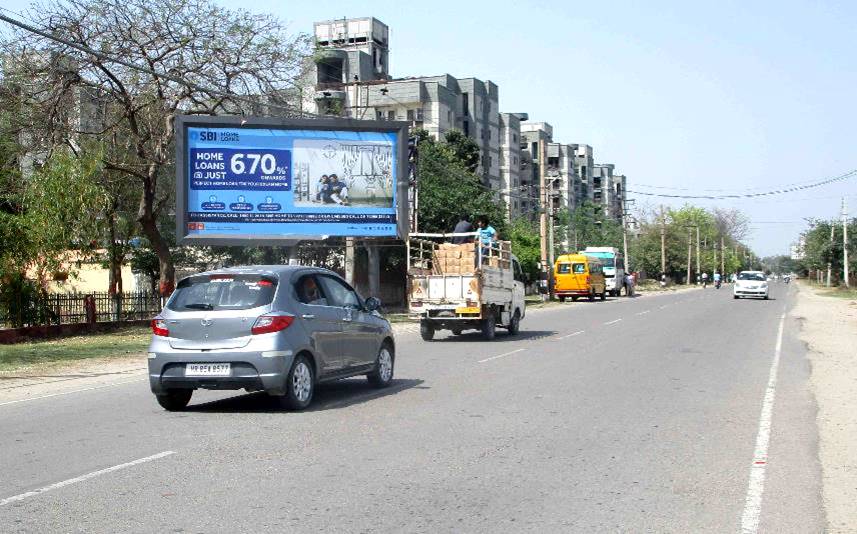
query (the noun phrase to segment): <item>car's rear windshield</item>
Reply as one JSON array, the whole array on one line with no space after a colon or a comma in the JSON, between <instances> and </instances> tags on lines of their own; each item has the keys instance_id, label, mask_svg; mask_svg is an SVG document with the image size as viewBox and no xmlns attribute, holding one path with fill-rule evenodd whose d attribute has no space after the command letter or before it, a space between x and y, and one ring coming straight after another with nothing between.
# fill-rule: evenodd
<instances>
[{"instance_id":1,"label":"car's rear windshield","mask_svg":"<svg viewBox=\"0 0 857 534\"><path fill-rule=\"evenodd\" d=\"M240 274L217 274L188 277L180 282L175 292L167 304L167 308L174 311L204 311L243 310L268 305L273 301L276 285L276 279L268 276Z\"/></svg>"},{"instance_id":2,"label":"car's rear windshield","mask_svg":"<svg viewBox=\"0 0 857 534\"><path fill-rule=\"evenodd\" d=\"M738 279L740 280L763 281L767 280L764 274L758 273L751 273L743 272L739 274Z\"/></svg>"}]
</instances>

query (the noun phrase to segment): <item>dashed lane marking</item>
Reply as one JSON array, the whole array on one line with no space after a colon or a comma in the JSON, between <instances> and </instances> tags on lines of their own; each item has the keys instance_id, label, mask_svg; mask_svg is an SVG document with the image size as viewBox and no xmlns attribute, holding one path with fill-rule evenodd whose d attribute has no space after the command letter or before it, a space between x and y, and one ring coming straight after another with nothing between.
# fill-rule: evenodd
<instances>
[{"instance_id":1,"label":"dashed lane marking","mask_svg":"<svg viewBox=\"0 0 857 534\"><path fill-rule=\"evenodd\" d=\"M557 339L561 340L580 335L584 333L584 331L578 331L558 338Z\"/></svg>"},{"instance_id":2,"label":"dashed lane marking","mask_svg":"<svg viewBox=\"0 0 857 534\"><path fill-rule=\"evenodd\" d=\"M18 399L12 401L0 402L0 406L3 406L32 401L49 398L66 395L83 392L101 389L135 383L140 383L148 381L148 377L144 379L138 379L118 382L85 388L62 392L29 398Z\"/></svg>"},{"instance_id":3,"label":"dashed lane marking","mask_svg":"<svg viewBox=\"0 0 857 534\"><path fill-rule=\"evenodd\" d=\"M647 310L639 312L635 315L639 315L638 316L647 314L651 312L651 310Z\"/></svg>"},{"instance_id":4,"label":"dashed lane marking","mask_svg":"<svg viewBox=\"0 0 857 534\"><path fill-rule=\"evenodd\" d=\"M519 349L502 354L495 356L490 357L482 360L480 360L476 363L483 363L501 358L517 353L525 351L527 349L522 348L520 349Z\"/></svg>"},{"instance_id":5,"label":"dashed lane marking","mask_svg":"<svg viewBox=\"0 0 857 534\"><path fill-rule=\"evenodd\" d=\"M607 322L605 322L604 325L611 325L619 322L623 320L620 318Z\"/></svg>"},{"instance_id":6,"label":"dashed lane marking","mask_svg":"<svg viewBox=\"0 0 857 534\"><path fill-rule=\"evenodd\" d=\"M39 488L35 490L13 496L0 500L0 507L43 493L88 480L105 474L148 462L162 458L174 454L174 451L165 451L160 453L96 471Z\"/></svg>"}]
</instances>

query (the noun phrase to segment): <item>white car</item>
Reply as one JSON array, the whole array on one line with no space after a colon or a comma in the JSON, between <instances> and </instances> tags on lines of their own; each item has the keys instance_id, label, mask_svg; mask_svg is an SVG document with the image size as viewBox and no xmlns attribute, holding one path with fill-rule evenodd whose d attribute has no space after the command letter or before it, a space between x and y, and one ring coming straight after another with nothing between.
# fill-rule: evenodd
<instances>
[{"instance_id":1,"label":"white car","mask_svg":"<svg viewBox=\"0 0 857 534\"><path fill-rule=\"evenodd\" d=\"M768 281L766 275L760 271L741 271L733 287L733 298L738 299L744 297L760 297L767 300L769 296Z\"/></svg>"}]
</instances>

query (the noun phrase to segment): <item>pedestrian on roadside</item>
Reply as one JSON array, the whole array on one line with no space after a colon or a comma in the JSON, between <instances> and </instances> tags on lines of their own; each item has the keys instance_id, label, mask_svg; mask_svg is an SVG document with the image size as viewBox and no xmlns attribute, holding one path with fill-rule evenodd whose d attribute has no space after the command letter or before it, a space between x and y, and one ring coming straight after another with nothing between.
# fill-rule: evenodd
<instances>
[{"instance_id":1,"label":"pedestrian on roadside","mask_svg":"<svg viewBox=\"0 0 857 534\"><path fill-rule=\"evenodd\" d=\"M625 274L624 281L626 293L626 297L633 297L635 292L635 282L634 275L630 272Z\"/></svg>"},{"instance_id":2,"label":"pedestrian on roadside","mask_svg":"<svg viewBox=\"0 0 857 534\"><path fill-rule=\"evenodd\" d=\"M473 226L466 214L461 214L454 228L453 233L457 234L466 233L473 233ZM472 238L467 236L455 236L450 240L454 244L460 244L472 242Z\"/></svg>"}]
</instances>

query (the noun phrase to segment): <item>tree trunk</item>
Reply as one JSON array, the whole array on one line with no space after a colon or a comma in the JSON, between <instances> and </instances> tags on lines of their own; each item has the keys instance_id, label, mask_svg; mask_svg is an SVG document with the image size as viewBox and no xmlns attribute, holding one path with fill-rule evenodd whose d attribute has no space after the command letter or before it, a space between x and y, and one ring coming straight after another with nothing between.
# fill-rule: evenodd
<instances>
[{"instance_id":1,"label":"tree trunk","mask_svg":"<svg viewBox=\"0 0 857 534\"><path fill-rule=\"evenodd\" d=\"M154 204L154 189L151 183L144 184L144 189L139 208L138 217L143 232L149 241L159 261L159 269L158 292L163 299L170 296L175 288L175 269L168 244L159 231L153 210Z\"/></svg>"},{"instance_id":2,"label":"tree trunk","mask_svg":"<svg viewBox=\"0 0 857 534\"><path fill-rule=\"evenodd\" d=\"M123 257L120 253L120 248L116 241L116 230L115 207L108 216L109 222L109 243L108 247L109 261L109 284L108 293L111 295L121 294L123 290L122 270L121 269Z\"/></svg>"}]
</instances>

